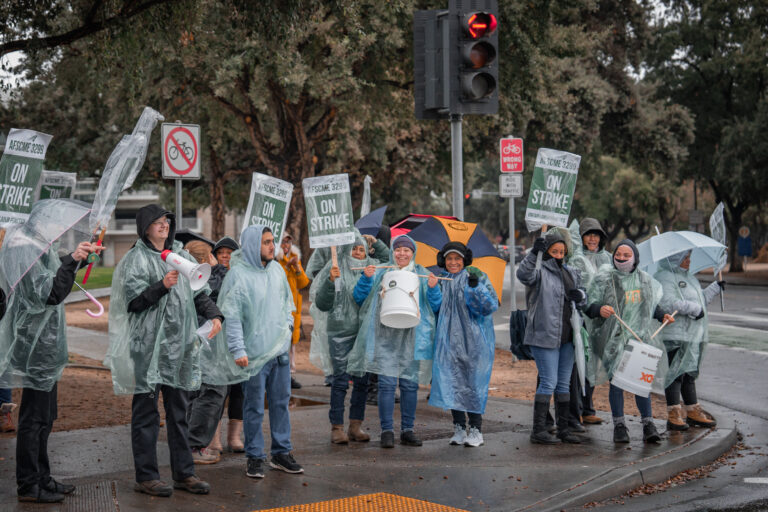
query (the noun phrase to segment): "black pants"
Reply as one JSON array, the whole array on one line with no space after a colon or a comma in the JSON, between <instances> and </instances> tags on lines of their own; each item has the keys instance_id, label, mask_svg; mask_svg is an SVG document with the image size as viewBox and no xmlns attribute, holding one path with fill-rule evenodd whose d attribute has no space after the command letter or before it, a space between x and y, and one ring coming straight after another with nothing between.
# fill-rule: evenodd
<instances>
[{"instance_id":1,"label":"black pants","mask_svg":"<svg viewBox=\"0 0 768 512\"><path fill-rule=\"evenodd\" d=\"M676 378L665 390L666 401L668 406L679 405L681 394L684 403L687 405L692 405L697 403L697 397L695 383L695 378L689 374L685 373ZM670 365L679 349L675 349L668 352L668 360Z\"/></svg>"},{"instance_id":2,"label":"black pants","mask_svg":"<svg viewBox=\"0 0 768 512\"><path fill-rule=\"evenodd\" d=\"M48 439L52 429L53 422L57 417L57 383L50 392L23 388L21 405L19 415L16 450L16 468L17 490L19 494L24 494L37 485L44 485L48 483L51 477L47 449Z\"/></svg>"},{"instance_id":3,"label":"black pants","mask_svg":"<svg viewBox=\"0 0 768 512\"><path fill-rule=\"evenodd\" d=\"M582 416L594 416L596 413L593 402L593 397L594 387L590 384L588 380L585 380L585 394L581 396L582 402Z\"/></svg>"},{"instance_id":4,"label":"black pants","mask_svg":"<svg viewBox=\"0 0 768 512\"><path fill-rule=\"evenodd\" d=\"M159 432L160 416L158 410L158 396L162 391L166 420L166 425L173 480L179 481L195 474L193 461L188 440L187 410L188 406L188 392L169 386L161 385L152 393L133 394L131 426L131 438L136 477L136 482L141 482L160 479L159 474L156 449Z\"/></svg>"},{"instance_id":5,"label":"black pants","mask_svg":"<svg viewBox=\"0 0 768 512\"><path fill-rule=\"evenodd\" d=\"M571 424L580 424L583 411L582 390L576 364L574 364L571 374L570 386L569 388L570 396L569 411L570 415L569 422Z\"/></svg>"},{"instance_id":6,"label":"black pants","mask_svg":"<svg viewBox=\"0 0 768 512\"><path fill-rule=\"evenodd\" d=\"M188 434L189 444L192 449L204 448L209 445L214 435L223 412L228 386L214 386L203 383L195 395L188 409Z\"/></svg>"},{"instance_id":7,"label":"black pants","mask_svg":"<svg viewBox=\"0 0 768 512\"><path fill-rule=\"evenodd\" d=\"M229 385L228 394L229 399L228 406L228 418L231 420L243 420L243 410L244 396L242 386L239 382L238 384Z\"/></svg>"},{"instance_id":8,"label":"black pants","mask_svg":"<svg viewBox=\"0 0 768 512\"><path fill-rule=\"evenodd\" d=\"M482 431L482 415L480 414L455 410L451 410L453 421L453 423L465 428L466 426L467 416L468 418L470 427L474 427L481 431Z\"/></svg>"}]
</instances>

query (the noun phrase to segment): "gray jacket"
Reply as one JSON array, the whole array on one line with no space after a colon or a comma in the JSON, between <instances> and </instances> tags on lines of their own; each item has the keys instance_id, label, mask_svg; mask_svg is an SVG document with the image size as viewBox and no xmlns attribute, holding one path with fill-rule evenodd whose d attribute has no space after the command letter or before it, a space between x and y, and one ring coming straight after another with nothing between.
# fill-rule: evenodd
<instances>
[{"instance_id":1,"label":"gray jacket","mask_svg":"<svg viewBox=\"0 0 768 512\"><path fill-rule=\"evenodd\" d=\"M563 326L563 308L565 304L565 289L560 268L554 260L542 261L540 269L536 269L537 255L530 252L519 265L516 276L527 288L528 318L525 334L524 344L546 348L560 348ZM577 309L583 307L586 303L586 293L581 285L581 273L577 270L564 264L563 268L568 271L575 285L582 293L582 298L576 305Z\"/></svg>"}]
</instances>

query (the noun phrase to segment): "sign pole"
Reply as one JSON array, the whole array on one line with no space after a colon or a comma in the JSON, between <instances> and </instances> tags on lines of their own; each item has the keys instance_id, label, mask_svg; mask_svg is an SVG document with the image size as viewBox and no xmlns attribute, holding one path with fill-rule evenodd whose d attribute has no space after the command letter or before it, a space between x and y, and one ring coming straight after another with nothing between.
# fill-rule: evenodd
<instances>
[{"instance_id":1,"label":"sign pole","mask_svg":"<svg viewBox=\"0 0 768 512\"><path fill-rule=\"evenodd\" d=\"M175 192L176 214L176 231L182 229L182 179L175 179Z\"/></svg>"},{"instance_id":2,"label":"sign pole","mask_svg":"<svg viewBox=\"0 0 768 512\"><path fill-rule=\"evenodd\" d=\"M463 183L462 138L462 114L451 114L450 120L451 130L452 188L453 216L457 218L461 221L464 221Z\"/></svg>"},{"instance_id":3,"label":"sign pole","mask_svg":"<svg viewBox=\"0 0 768 512\"><path fill-rule=\"evenodd\" d=\"M513 197L509 197L509 222L510 264L511 299L511 311L517 311L516 298L516 275L515 277L516 251L515 222L514 207L515 201Z\"/></svg>"}]
</instances>

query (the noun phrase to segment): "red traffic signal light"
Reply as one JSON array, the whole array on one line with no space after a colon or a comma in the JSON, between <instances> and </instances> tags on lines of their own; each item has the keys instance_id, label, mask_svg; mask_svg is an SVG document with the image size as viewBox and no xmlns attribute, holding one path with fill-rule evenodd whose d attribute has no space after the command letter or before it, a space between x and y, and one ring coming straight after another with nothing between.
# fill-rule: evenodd
<instances>
[{"instance_id":1,"label":"red traffic signal light","mask_svg":"<svg viewBox=\"0 0 768 512\"><path fill-rule=\"evenodd\" d=\"M463 28L465 35L473 39L477 39L491 35L497 29L497 22L496 17L493 13L479 12L475 12L464 15L463 22Z\"/></svg>"}]
</instances>

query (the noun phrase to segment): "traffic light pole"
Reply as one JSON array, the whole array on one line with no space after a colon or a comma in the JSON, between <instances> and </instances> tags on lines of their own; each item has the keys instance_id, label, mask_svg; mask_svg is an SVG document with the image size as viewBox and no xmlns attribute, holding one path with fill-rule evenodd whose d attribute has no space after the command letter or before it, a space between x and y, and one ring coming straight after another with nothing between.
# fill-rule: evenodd
<instances>
[{"instance_id":1,"label":"traffic light pole","mask_svg":"<svg viewBox=\"0 0 768 512\"><path fill-rule=\"evenodd\" d=\"M516 296L516 278L515 274L516 254L515 218L515 214L514 210L515 198L510 196L509 201L509 243L510 265L511 300L511 311L517 311Z\"/></svg>"},{"instance_id":2,"label":"traffic light pole","mask_svg":"<svg viewBox=\"0 0 768 512\"><path fill-rule=\"evenodd\" d=\"M462 221L464 220L463 185L463 165L462 142L462 114L451 114L450 118L451 132L451 149L452 171L452 190L453 216Z\"/></svg>"}]
</instances>

